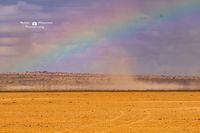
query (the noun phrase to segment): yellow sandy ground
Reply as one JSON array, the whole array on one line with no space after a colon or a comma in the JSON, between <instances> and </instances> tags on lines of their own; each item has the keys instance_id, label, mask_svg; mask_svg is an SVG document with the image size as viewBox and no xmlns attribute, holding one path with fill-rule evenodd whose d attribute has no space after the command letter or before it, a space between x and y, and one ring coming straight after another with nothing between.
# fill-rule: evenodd
<instances>
[{"instance_id":1,"label":"yellow sandy ground","mask_svg":"<svg viewBox=\"0 0 200 133\"><path fill-rule=\"evenodd\" d=\"M0 132L23 132L27 133L34 132L51 132L60 133L64 132L69 133L200 133L200 92L59 92L55 93L0 93Z\"/></svg>"}]
</instances>

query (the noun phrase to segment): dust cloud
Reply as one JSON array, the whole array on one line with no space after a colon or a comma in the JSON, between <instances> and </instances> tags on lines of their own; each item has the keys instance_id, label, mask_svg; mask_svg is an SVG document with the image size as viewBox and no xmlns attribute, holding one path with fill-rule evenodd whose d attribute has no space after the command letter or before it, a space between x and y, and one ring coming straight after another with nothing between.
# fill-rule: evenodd
<instances>
[{"instance_id":1,"label":"dust cloud","mask_svg":"<svg viewBox=\"0 0 200 133\"><path fill-rule=\"evenodd\" d=\"M108 53L106 54L106 58L101 59L101 62L98 62L99 67L100 71L103 71L108 74L112 75L110 79L109 78L110 84L101 89L112 90L198 90L200 87L200 85L198 84L191 83L187 84L182 83L163 81L165 82L155 82L151 79L151 75L145 77L148 78L148 81L140 80L133 76L131 75L135 75L135 71L134 68L137 62L136 61L133 56L128 55L128 52L125 51L127 50L121 47L113 47L109 49L108 48Z\"/></svg>"}]
</instances>

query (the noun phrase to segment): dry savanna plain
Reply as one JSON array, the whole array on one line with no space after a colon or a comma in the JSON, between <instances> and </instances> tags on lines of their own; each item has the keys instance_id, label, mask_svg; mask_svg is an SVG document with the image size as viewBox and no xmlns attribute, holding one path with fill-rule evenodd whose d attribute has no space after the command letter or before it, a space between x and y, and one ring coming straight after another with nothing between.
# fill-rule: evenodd
<instances>
[{"instance_id":1,"label":"dry savanna plain","mask_svg":"<svg viewBox=\"0 0 200 133\"><path fill-rule=\"evenodd\" d=\"M131 76L109 75L100 75L64 73L35 72L33 73L16 73L0 74L0 132L5 133L200 133L200 77L184 77L180 76L176 77L164 76Z\"/></svg>"},{"instance_id":2,"label":"dry savanna plain","mask_svg":"<svg viewBox=\"0 0 200 133\"><path fill-rule=\"evenodd\" d=\"M200 133L200 92L24 92L7 92L5 93L0 93L0 132L18 132L33 133L38 132L45 133L43 132L62 133Z\"/></svg>"}]
</instances>

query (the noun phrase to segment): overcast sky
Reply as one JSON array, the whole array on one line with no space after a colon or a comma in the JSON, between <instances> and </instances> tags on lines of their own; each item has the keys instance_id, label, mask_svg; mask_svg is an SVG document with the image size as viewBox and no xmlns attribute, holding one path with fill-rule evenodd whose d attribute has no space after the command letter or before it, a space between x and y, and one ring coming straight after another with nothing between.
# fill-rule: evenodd
<instances>
[{"instance_id":1,"label":"overcast sky","mask_svg":"<svg viewBox=\"0 0 200 133\"><path fill-rule=\"evenodd\" d=\"M26 71L44 71L86 72L99 73L119 73L142 74L186 75L200 75L200 16L200 1L198 0L4 0L0 0L0 72L8 72L15 71L19 72ZM50 22L53 24L45 25L39 25L35 27L31 27L33 21L38 22ZM30 22L30 24L22 24L22 22Z\"/></svg>"}]
</instances>

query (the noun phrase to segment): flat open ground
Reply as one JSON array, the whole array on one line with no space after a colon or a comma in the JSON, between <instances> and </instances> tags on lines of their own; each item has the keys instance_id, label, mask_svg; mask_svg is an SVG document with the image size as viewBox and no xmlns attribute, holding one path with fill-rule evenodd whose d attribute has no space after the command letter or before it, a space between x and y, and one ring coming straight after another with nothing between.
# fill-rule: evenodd
<instances>
[{"instance_id":1,"label":"flat open ground","mask_svg":"<svg viewBox=\"0 0 200 133\"><path fill-rule=\"evenodd\" d=\"M17 93L11 92L13 93L0 93L0 132L55 132L60 133L64 132L69 133L200 133L200 92L48 92L41 92L39 93L35 92Z\"/></svg>"}]
</instances>

